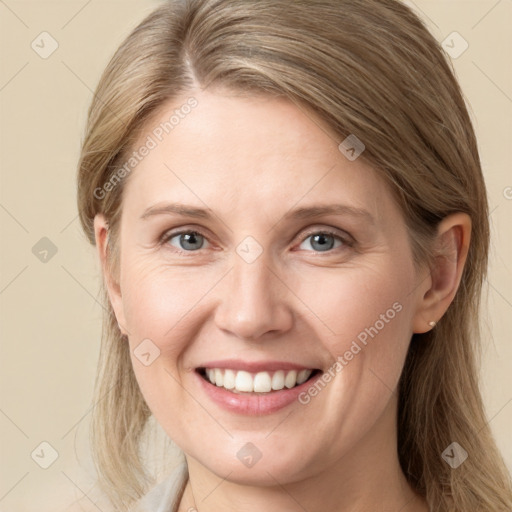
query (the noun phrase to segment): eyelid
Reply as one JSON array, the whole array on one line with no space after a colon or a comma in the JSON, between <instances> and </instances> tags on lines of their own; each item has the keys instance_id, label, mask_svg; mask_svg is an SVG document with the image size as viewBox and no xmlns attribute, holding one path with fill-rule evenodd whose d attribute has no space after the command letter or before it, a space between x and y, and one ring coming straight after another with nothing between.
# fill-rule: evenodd
<instances>
[{"instance_id":1,"label":"eyelid","mask_svg":"<svg viewBox=\"0 0 512 512\"><path fill-rule=\"evenodd\" d=\"M319 234L325 234L333 236L341 240L345 246L352 247L355 243L354 239L348 232L333 227L317 225L306 229L306 231L301 231L302 234L299 243L299 245L312 235ZM176 232L172 229L165 231L159 239L159 243L163 245L167 244L172 237L187 233L196 233L202 236L206 239L207 243L211 244L209 237L202 228L191 226L184 226L186 227L176 228ZM202 250L192 251L183 251L173 246L173 252L180 253L193 254ZM331 253L335 251L326 251L326 253Z\"/></svg>"},{"instance_id":2,"label":"eyelid","mask_svg":"<svg viewBox=\"0 0 512 512\"><path fill-rule=\"evenodd\" d=\"M316 226L307 230L301 239L301 243L305 240L312 235L317 234L326 234L334 236L340 239L347 245L354 245L355 241L352 236L348 233L342 230L336 228L328 227L323 227Z\"/></svg>"},{"instance_id":3,"label":"eyelid","mask_svg":"<svg viewBox=\"0 0 512 512\"><path fill-rule=\"evenodd\" d=\"M190 226L189 227L177 228L177 230L170 229L164 232L159 239L159 245L163 246L166 245L170 245L169 243L170 239L182 234L186 234L195 233L200 235L206 240L208 244L211 244L209 237L202 229ZM172 251L177 253L181 253L192 254L196 252L200 252L202 250L194 251L188 251L182 250L176 247L172 246Z\"/></svg>"}]
</instances>

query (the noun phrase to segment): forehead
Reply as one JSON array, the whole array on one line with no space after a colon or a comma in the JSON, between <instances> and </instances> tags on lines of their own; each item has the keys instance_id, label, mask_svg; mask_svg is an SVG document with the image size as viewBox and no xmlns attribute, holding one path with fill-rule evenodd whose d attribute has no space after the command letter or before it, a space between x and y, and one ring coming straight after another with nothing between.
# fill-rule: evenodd
<instances>
[{"instance_id":1,"label":"forehead","mask_svg":"<svg viewBox=\"0 0 512 512\"><path fill-rule=\"evenodd\" d=\"M338 149L340 140L309 112L285 99L260 96L249 97L227 93L197 91L162 105L147 123L134 149L146 144L152 147L136 166L129 177L124 199L137 209L147 208L148 204L172 200L214 207L219 210L259 215L273 211L277 215L295 205L305 206L320 199L327 204L337 202L371 210L376 217L394 205L383 179L361 158L351 161ZM195 103L193 109L183 107Z\"/></svg>"}]
</instances>

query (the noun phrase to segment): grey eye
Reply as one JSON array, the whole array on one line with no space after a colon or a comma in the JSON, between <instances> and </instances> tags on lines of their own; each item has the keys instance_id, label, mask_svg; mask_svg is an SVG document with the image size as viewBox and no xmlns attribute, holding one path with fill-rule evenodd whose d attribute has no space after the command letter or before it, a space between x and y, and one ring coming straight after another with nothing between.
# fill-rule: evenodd
<instances>
[{"instance_id":1,"label":"grey eye","mask_svg":"<svg viewBox=\"0 0 512 512\"><path fill-rule=\"evenodd\" d=\"M335 246L338 247L343 243L337 236L327 233L320 232L309 236L301 243L300 248L303 249L308 249L301 246L311 240L309 244L315 251L322 252L328 251L334 248L337 240L339 244Z\"/></svg>"},{"instance_id":2,"label":"grey eye","mask_svg":"<svg viewBox=\"0 0 512 512\"><path fill-rule=\"evenodd\" d=\"M175 247L182 250L189 251L194 251L198 250L202 248L206 240L204 236L196 232L191 231L177 234L169 238L169 243ZM177 239L177 242L174 240Z\"/></svg>"}]
</instances>

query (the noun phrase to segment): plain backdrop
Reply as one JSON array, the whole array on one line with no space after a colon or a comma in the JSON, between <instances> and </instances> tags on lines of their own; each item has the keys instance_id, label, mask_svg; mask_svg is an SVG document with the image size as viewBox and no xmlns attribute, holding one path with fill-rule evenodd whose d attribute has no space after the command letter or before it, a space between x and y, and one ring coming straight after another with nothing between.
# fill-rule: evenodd
<instances>
[{"instance_id":1,"label":"plain backdrop","mask_svg":"<svg viewBox=\"0 0 512 512\"><path fill-rule=\"evenodd\" d=\"M93 0L32 1L2 0L0 4L0 39L2 55L0 74L1 178L0 217L2 252L0 283L1 319L1 350L0 429L1 435L0 512L103 510L96 488L87 442L95 367L99 350L102 308L97 299L100 280L95 254L80 231L76 205L76 165L88 107L101 72L123 38L159 1ZM407 2L425 19L437 40L445 41L474 119L489 193L493 241L490 275L487 290L488 312L484 318L485 336L482 386L489 422L508 465L512 469L512 346L510 337L512 322L512 176L511 169L512 125L512 79L510 53L512 46L512 0L416 0Z\"/></svg>"}]
</instances>

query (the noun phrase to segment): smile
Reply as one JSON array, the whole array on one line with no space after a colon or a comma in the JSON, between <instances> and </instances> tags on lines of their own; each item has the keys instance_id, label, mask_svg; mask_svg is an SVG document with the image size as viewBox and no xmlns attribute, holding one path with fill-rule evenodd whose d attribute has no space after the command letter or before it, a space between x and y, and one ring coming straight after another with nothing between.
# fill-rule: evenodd
<instances>
[{"instance_id":1,"label":"smile","mask_svg":"<svg viewBox=\"0 0 512 512\"><path fill-rule=\"evenodd\" d=\"M291 389L306 382L314 373L315 369L265 371L261 371L256 373L240 370L219 368L200 368L199 373L212 384L230 391L234 393L268 393L285 389Z\"/></svg>"},{"instance_id":2,"label":"smile","mask_svg":"<svg viewBox=\"0 0 512 512\"><path fill-rule=\"evenodd\" d=\"M322 370L303 367L299 365L276 362L269 362L251 363L231 360L207 363L203 366L196 368L194 373L199 387L208 399L224 410L231 413L253 416L261 416L271 414L295 403L299 404L298 399L299 394L309 387L318 378L323 374Z\"/></svg>"}]
</instances>

